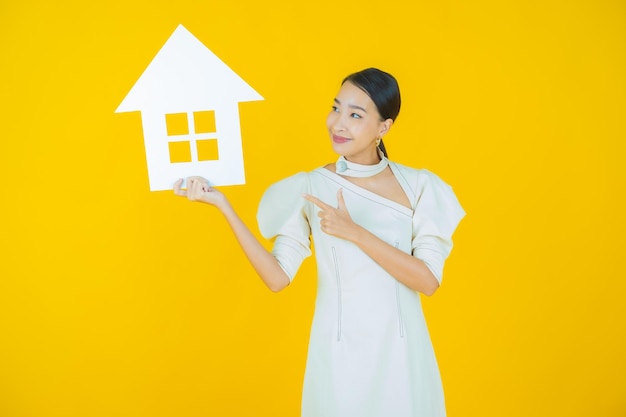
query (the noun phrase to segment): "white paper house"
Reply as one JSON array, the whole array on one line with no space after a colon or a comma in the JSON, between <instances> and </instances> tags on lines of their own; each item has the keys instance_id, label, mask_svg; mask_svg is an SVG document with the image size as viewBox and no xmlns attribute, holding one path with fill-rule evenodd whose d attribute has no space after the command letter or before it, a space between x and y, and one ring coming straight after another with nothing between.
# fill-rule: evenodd
<instances>
[{"instance_id":1,"label":"white paper house","mask_svg":"<svg viewBox=\"0 0 626 417\"><path fill-rule=\"evenodd\" d=\"M232 185L245 183L245 178L238 103L244 101L255 101L264 99L185 28L179 25L117 108L116 113L140 111L141 115L150 187L151 191L172 189L176 179L197 175L207 178L212 185Z\"/></svg>"}]
</instances>

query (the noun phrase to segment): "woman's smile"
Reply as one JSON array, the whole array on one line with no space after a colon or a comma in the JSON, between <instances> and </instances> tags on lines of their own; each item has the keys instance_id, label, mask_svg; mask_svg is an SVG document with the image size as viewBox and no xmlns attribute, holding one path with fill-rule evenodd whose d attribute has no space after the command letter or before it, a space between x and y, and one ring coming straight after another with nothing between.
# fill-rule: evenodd
<instances>
[{"instance_id":1,"label":"woman's smile","mask_svg":"<svg viewBox=\"0 0 626 417\"><path fill-rule=\"evenodd\" d=\"M337 135L333 134L332 137L333 142L338 144L342 144L347 142L351 140L351 139Z\"/></svg>"}]
</instances>

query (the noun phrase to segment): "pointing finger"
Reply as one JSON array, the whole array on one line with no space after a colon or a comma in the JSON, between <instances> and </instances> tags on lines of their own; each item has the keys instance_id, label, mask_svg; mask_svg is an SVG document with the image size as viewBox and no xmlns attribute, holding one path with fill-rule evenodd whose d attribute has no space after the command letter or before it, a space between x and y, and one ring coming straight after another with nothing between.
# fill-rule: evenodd
<instances>
[{"instance_id":1,"label":"pointing finger","mask_svg":"<svg viewBox=\"0 0 626 417\"><path fill-rule=\"evenodd\" d=\"M303 194L303 198L304 198L314 204L320 208L324 210L328 210L333 208L316 197L313 196L308 194Z\"/></svg>"}]
</instances>

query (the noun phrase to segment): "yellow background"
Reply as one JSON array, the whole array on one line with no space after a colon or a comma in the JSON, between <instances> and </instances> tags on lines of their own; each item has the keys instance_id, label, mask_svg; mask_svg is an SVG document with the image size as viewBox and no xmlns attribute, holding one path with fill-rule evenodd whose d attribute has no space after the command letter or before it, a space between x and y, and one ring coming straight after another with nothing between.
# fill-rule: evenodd
<instances>
[{"instance_id":1,"label":"yellow background","mask_svg":"<svg viewBox=\"0 0 626 417\"><path fill-rule=\"evenodd\" d=\"M442 374L450 416L626 416L626 328L624 254L625 214L626 5L619 0L433 1L284 2L280 1L1 1L0 6L1 151L0 374L0 416L12 417L101 416L297 416L315 288L315 264L308 259L292 287L276 295L265 289L244 259L219 212L163 192L149 192L140 113L114 114L116 108L177 25L182 23L266 99L240 105L247 185L223 188L256 234L255 212L262 192L275 180L334 161L323 123L343 75L372 65L396 74L403 92L403 110L386 142L391 158L409 166L430 168L453 186L468 214L458 230L442 288L424 304Z\"/></svg>"}]
</instances>

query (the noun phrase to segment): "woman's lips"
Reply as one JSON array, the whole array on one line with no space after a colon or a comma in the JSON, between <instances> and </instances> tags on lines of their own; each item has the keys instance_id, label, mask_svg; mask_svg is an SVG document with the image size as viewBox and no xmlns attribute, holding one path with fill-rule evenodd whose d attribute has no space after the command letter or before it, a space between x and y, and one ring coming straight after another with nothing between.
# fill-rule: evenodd
<instances>
[{"instance_id":1,"label":"woman's lips","mask_svg":"<svg viewBox=\"0 0 626 417\"><path fill-rule=\"evenodd\" d=\"M351 141L349 140L351 139L336 135L332 135L332 138L333 142L340 144L347 143L345 142Z\"/></svg>"}]
</instances>

